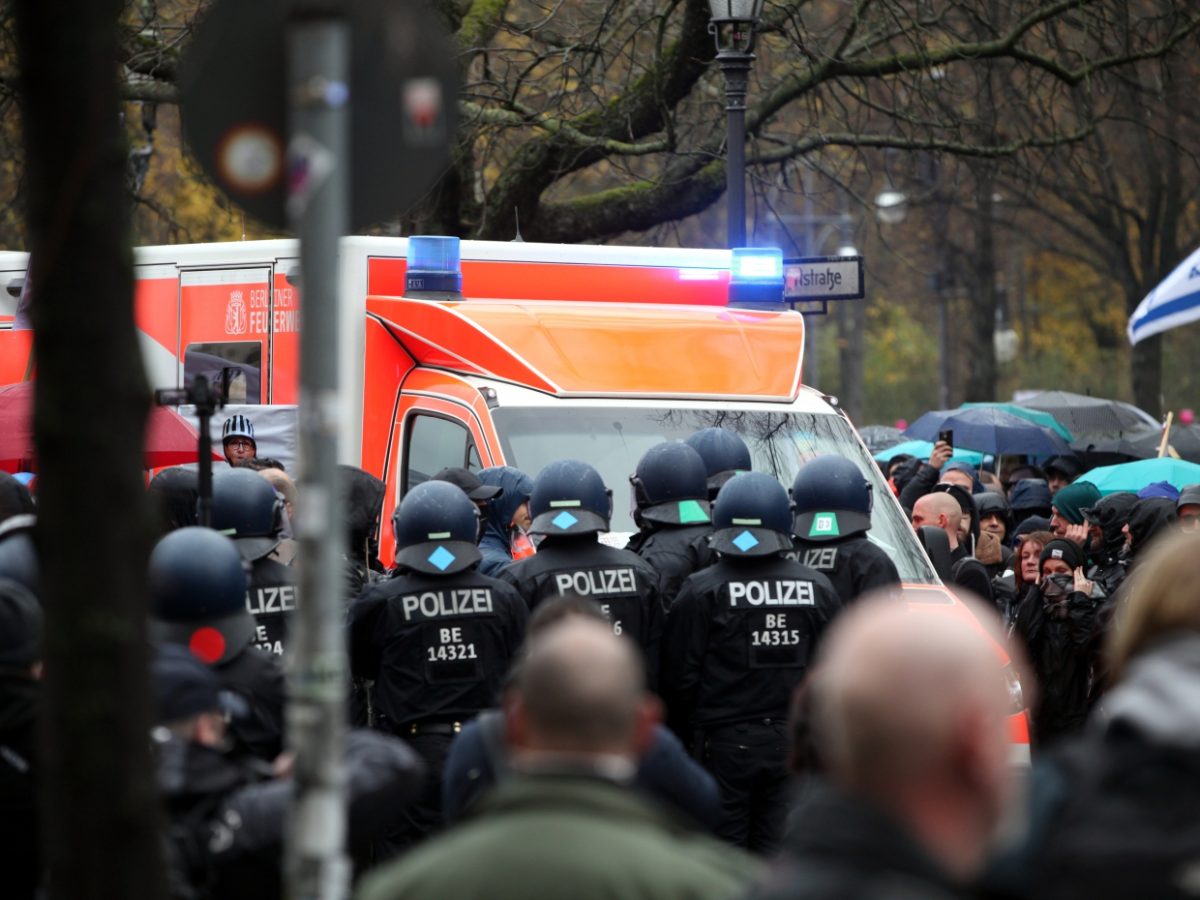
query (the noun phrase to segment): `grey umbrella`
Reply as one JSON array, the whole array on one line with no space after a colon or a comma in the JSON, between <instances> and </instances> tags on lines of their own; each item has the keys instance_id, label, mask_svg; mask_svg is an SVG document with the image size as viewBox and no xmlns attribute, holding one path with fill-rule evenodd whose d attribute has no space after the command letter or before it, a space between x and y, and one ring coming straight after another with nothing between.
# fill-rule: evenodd
<instances>
[{"instance_id":1,"label":"grey umbrella","mask_svg":"<svg viewBox=\"0 0 1200 900\"><path fill-rule=\"evenodd\" d=\"M1086 435L1119 435L1125 431L1146 426L1158 426L1157 420L1136 406L1121 401L1095 397L1063 391L1046 391L1020 401L1020 406L1049 412L1079 440Z\"/></svg>"}]
</instances>

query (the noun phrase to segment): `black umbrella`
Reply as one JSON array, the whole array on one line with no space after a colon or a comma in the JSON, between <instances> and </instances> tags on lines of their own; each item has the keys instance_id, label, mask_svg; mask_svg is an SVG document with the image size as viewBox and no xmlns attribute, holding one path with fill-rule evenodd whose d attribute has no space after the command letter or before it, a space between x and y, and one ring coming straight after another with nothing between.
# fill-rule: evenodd
<instances>
[{"instance_id":1,"label":"black umbrella","mask_svg":"<svg viewBox=\"0 0 1200 900\"><path fill-rule=\"evenodd\" d=\"M1156 420L1138 407L1120 401L1095 397L1063 391L1044 391L1030 398L1021 400L1020 406L1049 412L1079 440L1086 440L1088 436L1114 436L1128 430L1157 425Z\"/></svg>"}]
</instances>

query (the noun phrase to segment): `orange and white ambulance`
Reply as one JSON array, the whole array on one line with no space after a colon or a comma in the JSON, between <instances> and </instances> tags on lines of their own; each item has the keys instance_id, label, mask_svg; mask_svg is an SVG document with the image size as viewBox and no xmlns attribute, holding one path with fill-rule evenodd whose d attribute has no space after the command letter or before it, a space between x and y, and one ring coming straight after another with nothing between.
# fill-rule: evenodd
<instances>
[{"instance_id":1,"label":"orange and white ambulance","mask_svg":"<svg viewBox=\"0 0 1200 900\"><path fill-rule=\"evenodd\" d=\"M616 498L612 529L617 534L634 531L628 479L642 453L660 441L681 439L700 428L716 424L739 432L752 451L754 469L771 472L789 487L800 465L816 454L835 453L854 460L873 483L876 500L869 537L888 551L902 577L913 609L970 615L944 588L860 439L834 400L802 384L804 318L792 309L730 307L731 251L462 241L460 251L462 300L420 299L405 287L410 239L350 236L342 241L340 266L341 458L378 476L388 484L383 522L406 491L443 467L513 465L533 475L555 458L576 457L596 465ZM229 368L236 372L232 399L240 404L278 407L297 403L300 263L294 240L256 242L139 248L136 253L136 315L150 382L155 387L181 386L195 374ZM0 384L21 379L27 366L29 335L2 329L13 311L25 265L25 254L0 254ZM1022 711L1012 717L1014 743L1028 750L1027 719ZM996 646L1019 708L1019 684L1002 647Z\"/></svg>"}]
</instances>

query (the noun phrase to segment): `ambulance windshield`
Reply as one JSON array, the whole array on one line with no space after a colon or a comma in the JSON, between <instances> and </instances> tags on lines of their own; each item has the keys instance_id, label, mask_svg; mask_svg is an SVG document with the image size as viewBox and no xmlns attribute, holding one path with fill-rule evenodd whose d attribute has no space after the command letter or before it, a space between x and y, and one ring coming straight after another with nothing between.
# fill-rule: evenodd
<instances>
[{"instance_id":1,"label":"ambulance windshield","mask_svg":"<svg viewBox=\"0 0 1200 900\"><path fill-rule=\"evenodd\" d=\"M612 531L629 533L636 530L631 513L633 502L629 479L644 451L663 441L681 440L703 427L720 426L739 433L749 446L754 470L773 473L789 489L800 466L815 455L836 454L853 460L873 484L876 497L869 538L889 552L903 580L910 583L936 583L936 577L897 504L878 501L889 490L878 469L854 437L848 424L839 415L730 409L658 409L639 407L587 407L574 405L566 409L551 407L501 407L492 411L508 462L535 477L543 466L557 459L577 458L597 467L614 496Z\"/></svg>"}]
</instances>

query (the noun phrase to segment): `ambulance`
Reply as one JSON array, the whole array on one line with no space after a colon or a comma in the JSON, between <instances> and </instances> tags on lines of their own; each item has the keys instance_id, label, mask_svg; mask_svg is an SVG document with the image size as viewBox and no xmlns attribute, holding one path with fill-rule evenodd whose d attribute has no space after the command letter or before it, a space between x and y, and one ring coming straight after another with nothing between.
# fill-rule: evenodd
<instances>
[{"instance_id":1,"label":"ambulance","mask_svg":"<svg viewBox=\"0 0 1200 900\"><path fill-rule=\"evenodd\" d=\"M834 399L802 383L804 317L780 304L777 292L742 291L743 302L730 304L731 286L746 288L759 276L776 281L782 274L761 256L738 257L730 251L360 237L346 237L341 244L339 280L341 458L382 478L388 485L383 522L406 491L447 465L477 469L507 463L534 475L547 463L560 458L579 458L596 466L615 495L611 540L634 531L629 477L646 449L714 424L738 432L750 447L755 469L772 473L789 488L799 467L813 455L835 453L855 461L873 484L875 501L869 538L887 551L905 583L908 603L917 613L972 616L941 583L862 442ZM298 400L299 298L303 285L296 241L279 240L138 248L136 252L136 314L149 381L153 387L181 387L198 373L233 372L231 400L250 416L294 408ZM24 275L26 255L0 252L0 384L22 379L28 363L29 333L2 329L11 320ZM1016 673L999 643L996 650L1013 692L1013 743L1028 752L1028 731Z\"/></svg>"}]
</instances>

